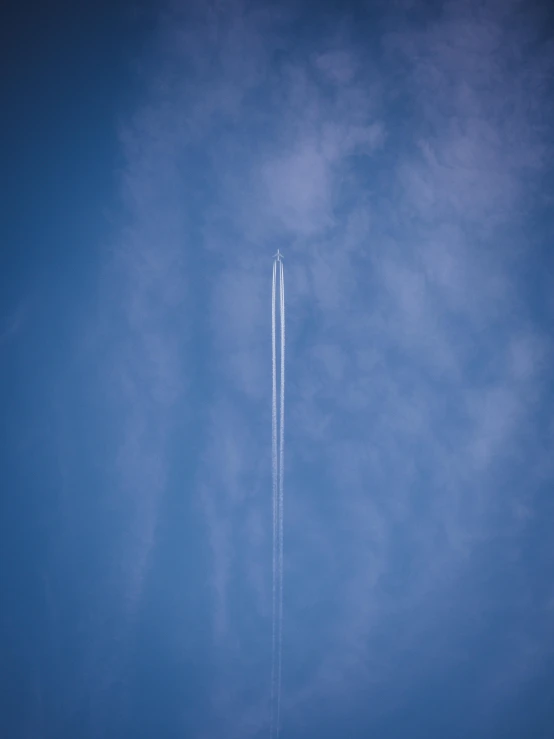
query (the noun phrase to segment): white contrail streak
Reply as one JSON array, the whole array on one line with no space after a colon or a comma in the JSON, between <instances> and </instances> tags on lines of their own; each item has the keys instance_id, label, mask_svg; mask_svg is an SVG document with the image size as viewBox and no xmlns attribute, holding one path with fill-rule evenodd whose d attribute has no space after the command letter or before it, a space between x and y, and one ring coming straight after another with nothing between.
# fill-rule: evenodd
<instances>
[{"instance_id":1,"label":"white contrail streak","mask_svg":"<svg viewBox=\"0 0 554 739\"><path fill-rule=\"evenodd\" d=\"M279 439L279 499L278 503L279 513L279 602L278 629L278 661L277 684L277 735L279 734L280 726L281 698L282 666L283 613L283 586L284 576L283 563L284 517L283 505L284 501L284 439L285 417L285 314L284 291L284 271L282 260L280 266L280 400Z\"/></svg>"},{"instance_id":2,"label":"white contrail streak","mask_svg":"<svg viewBox=\"0 0 554 739\"><path fill-rule=\"evenodd\" d=\"M271 677L270 739L277 739L280 730L282 664L283 610L283 548L284 456L285 336L284 279L283 263L278 259L273 263L272 292L272 506L273 528L272 571L272 654ZM276 338L277 288L277 278L279 283L279 331L280 335L279 346L279 397L277 393L277 342Z\"/></svg>"},{"instance_id":3,"label":"white contrail streak","mask_svg":"<svg viewBox=\"0 0 554 739\"><path fill-rule=\"evenodd\" d=\"M273 526L272 549L272 646L271 679L270 726L270 737L273 739L275 723L274 710L276 700L277 662L277 579L278 575L277 566L278 524L278 458L277 445L278 441L277 432L277 377L276 344L276 275L277 263L273 263L272 289L272 520Z\"/></svg>"}]
</instances>

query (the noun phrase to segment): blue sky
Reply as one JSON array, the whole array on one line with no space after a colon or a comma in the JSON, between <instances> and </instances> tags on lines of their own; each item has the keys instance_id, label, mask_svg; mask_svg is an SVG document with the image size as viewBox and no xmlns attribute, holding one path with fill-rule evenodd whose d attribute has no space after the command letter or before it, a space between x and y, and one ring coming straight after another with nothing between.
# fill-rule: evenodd
<instances>
[{"instance_id":1,"label":"blue sky","mask_svg":"<svg viewBox=\"0 0 554 739\"><path fill-rule=\"evenodd\" d=\"M1 664L0 728L7 737L172 737L243 739L268 736L271 645L271 269L276 248L284 252L287 320L283 692L283 735L286 739L392 737L551 737L554 673L553 410L553 23L545 5L509 1L310 3L174 2L164 4L110 3L14 15L5 58L6 185L0 265L0 338Z\"/></svg>"}]
</instances>

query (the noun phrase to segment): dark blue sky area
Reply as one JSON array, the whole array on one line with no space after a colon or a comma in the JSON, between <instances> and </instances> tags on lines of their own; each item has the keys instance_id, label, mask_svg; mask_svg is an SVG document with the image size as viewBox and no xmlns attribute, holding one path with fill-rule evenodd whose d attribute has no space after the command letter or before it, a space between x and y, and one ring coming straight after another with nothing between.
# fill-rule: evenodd
<instances>
[{"instance_id":1,"label":"dark blue sky area","mask_svg":"<svg viewBox=\"0 0 554 739\"><path fill-rule=\"evenodd\" d=\"M2 182L0 263L0 737L18 738L303 739L425 738L550 739L554 734L554 509L552 171L553 22L547 5L472 0L427 3L255 3L12 3L2 25ZM272 577L270 296L272 257L278 247L284 254L286 322L282 725L270 728Z\"/></svg>"}]
</instances>

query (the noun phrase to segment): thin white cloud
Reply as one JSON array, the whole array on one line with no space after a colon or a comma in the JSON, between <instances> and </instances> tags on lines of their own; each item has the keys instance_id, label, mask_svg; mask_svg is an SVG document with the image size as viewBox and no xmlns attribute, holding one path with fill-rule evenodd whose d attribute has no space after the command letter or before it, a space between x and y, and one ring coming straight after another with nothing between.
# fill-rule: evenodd
<instances>
[{"instance_id":1,"label":"thin white cloud","mask_svg":"<svg viewBox=\"0 0 554 739\"><path fill-rule=\"evenodd\" d=\"M161 193L138 182L132 189L137 204L156 197L157 222L180 223L189 181L175 163L199 155L209 183L197 244L214 266L208 286L213 390L205 419L209 432L198 477L212 552L213 632L221 678L214 687L215 724L230 736L254 736L264 722L268 686L258 678L265 668L262 641L270 594L261 573L270 572L269 339L270 258L277 244L285 253L288 317L288 407L285 517L286 661L295 659L295 674L285 675L285 712L293 722L308 701L344 697L359 684L371 684L385 707L417 684L417 665L426 657L424 670L459 663L464 640L478 615L478 596L467 582L486 542L519 535L533 513L533 481L552 472L544 457L550 432L538 413L552 367L547 338L527 307L520 252L513 229L523 232L531 195L545 166L547 147L533 90L544 74L544 58L527 48L533 29L518 30L496 4L446 3L440 13L422 26L404 25L382 37L383 56L370 64L365 49L330 32L304 54L297 48L279 63L285 16L232 4L191 18L173 18L160 43L168 50L156 105L169 121L170 158L162 145L167 129L152 134L151 168L160 167ZM157 361L149 365L170 399L176 363L170 346L140 332L140 347ZM147 322L146 287L139 288L132 315ZM175 280L175 245L159 274ZM424 654L424 646L435 632L441 648ZM538 645L543 633L528 638Z\"/></svg>"},{"instance_id":2,"label":"thin white cloud","mask_svg":"<svg viewBox=\"0 0 554 739\"><path fill-rule=\"evenodd\" d=\"M96 320L81 350L96 370L96 404L99 410L99 430L104 440L100 488L90 506L95 516L101 515L110 525L93 547L98 552L95 573L84 606L91 615L85 627L88 640L83 671L86 676L92 733L103 734L111 719L105 698L109 690L118 690L125 673L143 603L144 591L157 541L160 510L166 496L173 467L172 446L188 383L186 342L190 328L187 275L186 227L179 203L180 175L176 161L175 120L171 112L148 102L121 126L122 163L119 178L122 213L114 227L113 237L101 275ZM88 535L100 535L95 526Z\"/></svg>"}]
</instances>

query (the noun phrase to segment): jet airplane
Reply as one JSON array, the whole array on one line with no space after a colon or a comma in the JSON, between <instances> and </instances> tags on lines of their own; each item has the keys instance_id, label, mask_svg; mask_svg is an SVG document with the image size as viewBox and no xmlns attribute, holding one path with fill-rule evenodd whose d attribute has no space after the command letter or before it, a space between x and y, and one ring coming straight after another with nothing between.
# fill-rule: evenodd
<instances>
[{"instance_id":1,"label":"jet airplane","mask_svg":"<svg viewBox=\"0 0 554 739\"><path fill-rule=\"evenodd\" d=\"M282 253L281 255L279 248L277 252L274 256L278 262L281 261L282 261L283 257Z\"/></svg>"}]
</instances>

